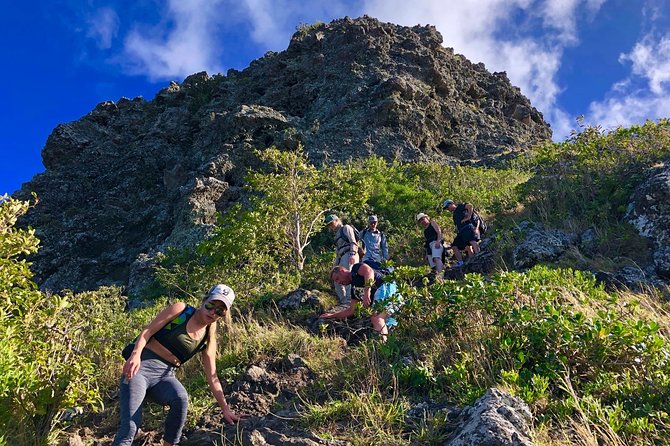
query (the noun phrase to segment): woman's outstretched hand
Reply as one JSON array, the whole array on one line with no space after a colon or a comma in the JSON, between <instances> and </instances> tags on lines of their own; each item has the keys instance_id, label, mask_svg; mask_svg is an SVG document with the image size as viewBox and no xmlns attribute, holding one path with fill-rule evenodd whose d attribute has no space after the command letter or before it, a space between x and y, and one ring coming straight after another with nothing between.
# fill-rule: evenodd
<instances>
[{"instance_id":1,"label":"woman's outstretched hand","mask_svg":"<svg viewBox=\"0 0 670 446\"><path fill-rule=\"evenodd\" d=\"M234 413L229 407L223 410L223 417L226 423L229 424L233 424L238 422L249 416L246 414L238 414Z\"/></svg>"}]
</instances>

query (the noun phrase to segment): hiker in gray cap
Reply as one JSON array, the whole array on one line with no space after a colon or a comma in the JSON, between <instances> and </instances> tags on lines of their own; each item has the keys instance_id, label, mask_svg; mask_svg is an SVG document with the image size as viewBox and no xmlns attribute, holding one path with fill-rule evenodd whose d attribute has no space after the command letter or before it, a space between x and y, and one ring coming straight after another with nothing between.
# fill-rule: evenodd
<instances>
[{"instance_id":1,"label":"hiker in gray cap","mask_svg":"<svg viewBox=\"0 0 670 446\"><path fill-rule=\"evenodd\" d=\"M334 266L341 266L347 270L351 270L352 266L359 262L359 248L356 236L356 230L350 225L344 225L336 214L330 214L325 217L324 222L327 226L334 234L334 238L336 253L336 257ZM340 305L348 305L351 301L351 286L335 283L335 289Z\"/></svg>"},{"instance_id":2,"label":"hiker in gray cap","mask_svg":"<svg viewBox=\"0 0 670 446\"><path fill-rule=\"evenodd\" d=\"M378 230L378 218L375 214L368 217L368 227L362 231L360 235L361 239L364 243L365 249L365 254L361 260L376 270L380 270L382 262L389 259L387 243L386 237L384 233Z\"/></svg>"}]
</instances>

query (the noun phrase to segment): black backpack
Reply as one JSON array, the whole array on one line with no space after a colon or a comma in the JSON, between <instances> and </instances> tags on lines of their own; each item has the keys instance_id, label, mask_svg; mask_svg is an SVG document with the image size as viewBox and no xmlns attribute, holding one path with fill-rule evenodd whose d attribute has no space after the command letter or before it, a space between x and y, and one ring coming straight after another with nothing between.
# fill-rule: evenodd
<instances>
[{"instance_id":1,"label":"black backpack","mask_svg":"<svg viewBox=\"0 0 670 446\"><path fill-rule=\"evenodd\" d=\"M488 225L484 219L482 218L480 214L473 210L473 214L471 218L471 222L475 228L477 225L477 221L479 221L479 230L481 235L487 234L486 233L488 229Z\"/></svg>"}]
</instances>

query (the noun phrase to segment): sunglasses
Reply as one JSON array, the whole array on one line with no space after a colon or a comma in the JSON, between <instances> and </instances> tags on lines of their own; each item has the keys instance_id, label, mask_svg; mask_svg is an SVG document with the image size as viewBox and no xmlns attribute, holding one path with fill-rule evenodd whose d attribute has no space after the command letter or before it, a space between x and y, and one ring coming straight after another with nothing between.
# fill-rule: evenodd
<instances>
[{"instance_id":1,"label":"sunglasses","mask_svg":"<svg viewBox=\"0 0 670 446\"><path fill-rule=\"evenodd\" d=\"M218 317L222 316L227 312L227 308L225 306L223 307L217 307L214 303L210 302L207 302L203 304L204 308L209 311L214 310L214 312Z\"/></svg>"}]
</instances>

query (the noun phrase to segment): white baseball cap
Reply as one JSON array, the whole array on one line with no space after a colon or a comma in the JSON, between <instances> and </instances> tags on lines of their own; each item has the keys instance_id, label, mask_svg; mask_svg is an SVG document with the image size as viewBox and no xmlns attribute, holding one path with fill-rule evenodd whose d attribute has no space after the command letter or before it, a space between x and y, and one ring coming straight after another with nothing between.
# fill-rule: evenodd
<instances>
[{"instance_id":1,"label":"white baseball cap","mask_svg":"<svg viewBox=\"0 0 670 446\"><path fill-rule=\"evenodd\" d=\"M217 284L208 291L207 296L207 301L209 302L218 300L222 302L226 305L227 309L230 309L232 305L235 298L234 292L231 288L226 285L222 284Z\"/></svg>"}]
</instances>

